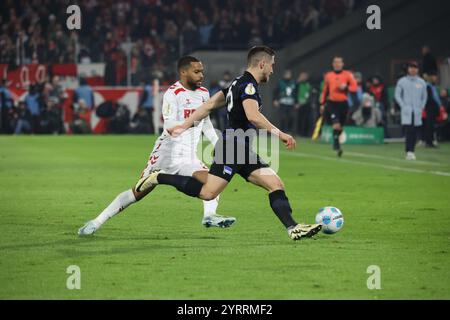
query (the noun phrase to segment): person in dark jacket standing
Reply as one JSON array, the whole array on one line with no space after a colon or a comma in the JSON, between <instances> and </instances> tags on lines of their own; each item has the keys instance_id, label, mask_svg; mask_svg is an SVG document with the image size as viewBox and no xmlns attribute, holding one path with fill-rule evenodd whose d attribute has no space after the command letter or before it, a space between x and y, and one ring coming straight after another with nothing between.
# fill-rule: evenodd
<instances>
[{"instance_id":1,"label":"person in dark jacket standing","mask_svg":"<svg viewBox=\"0 0 450 320\"><path fill-rule=\"evenodd\" d=\"M424 78L427 84L427 99L425 107L424 136L425 143L425 147L431 148L435 148L437 147L434 143L435 128L436 124L436 119L439 113L439 109L442 104L440 98L439 91L436 84L437 84L438 79L436 71L432 71L428 74L424 74Z\"/></svg>"},{"instance_id":2,"label":"person in dark jacket standing","mask_svg":"<svg viewBox=\"0 0 450 320\"><path fill-rule=\"evenodd\" d=\"M436 58L432 55L430 47L426 46L422 46L422 74L424 74L437 73L438 69Z\"/></svg>"},{"instance_id":3,"label":"person in dark jacket standing","mask_svg":"<svg viewBox=\"0 0 450 320\"><path fill-rule=\"evenodd\" d=\"M0 133L10 133L11 131L10 120L10 116L13 105L12 100L12 96L6 85L6 81L2 79L0 79Z\"/></svg>"},{"instance_id":4,"label":"person in dark jacket standing","mask_svg":"<svg viewBox=\"0 0 450 320\"><path fill-rule=\"evenodd\" d=\"M154 105L154 90L150 80L147 80L143 90L139 105L139 109L143 109L147 114L149 119L149 124L148 122L149 128L151 133L154 133L153 115Z\"/></svg>"},{"instance_id":5,"label":"person in dark jacket standing","mask_svg":"<svg viewBox=\"0 0 450 320\"><path fill-rule=\"evenodd\" d=\"M296 119L295 114L295 110L299 110L299 106L296 100L297 96L297 86L296 81L292 79L292 70L287 69L284 74L283 79L279 81L275 94L275 98L273 103L274 107L280 109L280 126L282 131L286 132L293 133L294 129L293 127Z\"/></svg>"},{"instance_id":6,"label":"person in dark jacket standing","mask_svg":"<svg viewBox=\"0 0 450 320\"><path fill-rule=\"evenodd\" d=\"M388 99L386 87L380 75L376 75L372 77L371 85L368 88L368 92L372 94L375 100L375 105L381 113L382 117L382 124L384 129L384 133L386 138L388 137L387 123L388 103Z\"/></svg>"}]
</instances>

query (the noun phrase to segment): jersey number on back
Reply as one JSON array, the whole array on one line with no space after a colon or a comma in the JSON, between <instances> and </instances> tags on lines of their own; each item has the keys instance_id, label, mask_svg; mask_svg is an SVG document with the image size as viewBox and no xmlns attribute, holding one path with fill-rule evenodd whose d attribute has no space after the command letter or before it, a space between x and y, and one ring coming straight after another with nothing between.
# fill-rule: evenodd
<instances>
[{"instance_id":1,"label":"jersey number on back","mask_svg":"<svg viewBox=\"0 0 450 320\"><path fill-rule=\"evenodd\" d=\"M233 91L232 93L233 88L235 85L237 81L236 79L231 85L228 90L227 96L226 97L227 107L227 111L230 112L232 110L233 106Z\"/></svg>"}]
</instances>

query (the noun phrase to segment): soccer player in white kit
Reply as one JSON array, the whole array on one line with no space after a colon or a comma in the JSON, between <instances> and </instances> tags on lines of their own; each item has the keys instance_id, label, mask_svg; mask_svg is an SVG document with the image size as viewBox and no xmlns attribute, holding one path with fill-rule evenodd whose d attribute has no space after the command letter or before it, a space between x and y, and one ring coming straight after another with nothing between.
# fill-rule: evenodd
<instances>
[{"instance_id":1,"label":"soccer player in white kit","mask_svg":"<svg viewBox=\"0 0 450 320\"><path fill-rule=\"evenodd\" d=\"M203 66L199 60L191 56L184 56L178 62L178 72L181 79L167 89L164 95L162 111L164 120L164 131L155 143L154 149L149 157L147 165L143 171L140 178L135 187L121 193L93 220L89 221L77 231L79 235L90 235L97 231L107 220L123 210L130 205L142 199L153 190L153 188L141 189L142 183L149 174L156 170L172 174L191 176L205 183L208 176L208 168L197 158L196 151L202 132L213 145L217 142L218 138L211 121L208 117L186 131L178 137L172 137L166 130L182 123L194 111L210 98L208 90L202 86L203 74ZM219 197L209 201L204 201L204 216L201 224L207 227L215 226L225 228L230 226L237 220L233 217L227 217L216 214Z\"/></svg>"}]
</instances>

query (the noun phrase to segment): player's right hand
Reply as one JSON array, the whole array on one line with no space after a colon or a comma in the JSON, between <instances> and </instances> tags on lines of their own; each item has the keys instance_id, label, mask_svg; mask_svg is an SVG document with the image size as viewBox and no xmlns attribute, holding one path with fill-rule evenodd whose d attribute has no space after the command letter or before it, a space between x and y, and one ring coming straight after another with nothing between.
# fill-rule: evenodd
<instances>
[{"instance_id":1,"label":"player's right hand","mask_svg":"<svg viewBox=\"0 0 450 320\"><path fill-rule=\"evenodd\" d=\"M185 128L181 125L175 125L177 126L167 129L167 130L170 135L174 137L177 137L182 134L185 130Z\"/></svg>"},{"instance_id":2,"label":"player's right hand","mask_svg":"<svg viewBox=\"0 0 450 320\"><path fill-rule=\"evenodd\" d=\"M296 141L295 140L291 135L284 133L280 133L279 137L283 142L288 150L295 149L296 145Z\"/></svg>"}]
</instances>

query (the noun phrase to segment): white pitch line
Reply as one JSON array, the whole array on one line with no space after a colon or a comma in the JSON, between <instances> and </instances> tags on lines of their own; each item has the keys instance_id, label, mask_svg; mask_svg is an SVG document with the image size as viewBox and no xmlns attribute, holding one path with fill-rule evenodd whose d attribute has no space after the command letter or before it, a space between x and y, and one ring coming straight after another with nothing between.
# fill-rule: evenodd
<instances>
[{"instance_id":1,"label":"white pitch line","mask_svg":"<svg viewBox=\"0 0 450 320\"><path fill-rule=\"evenodd\" d=\"M400 158L396 158L380 156L371 154L366 154L354 152L350 152L346 151L344 155L356 156L354 157L370 158L384 160L394 161L401 162L405 162L406 160ZM441 166L442 164L435 162L426 161L420 160L414 160L416 161L410 163L414 163L419 164L432 165Z\"/></svg>"},{"instance_id":2,"label":"white pitch line","mask_svg":"<svg viewBox=\"0 0 450 320\"><path fill-rule=\"evenodd\" d=\"M306 157L319 159L323 160L332 161L336 163L341 162L352 164L356 164L361 165L377 167L387 169L400 171L416 173L425 174L430 174L439 176L443 176L450 177L450 172L434 171L429 171L411 168L407 168L395 166L387 165L382 165L374 163L351 160L343 159L338 159L334 157L321 156L313 154L309 154L296 152L281 151L280 153L284 155L299 157Z\"/></svg>"}]
</instances>

